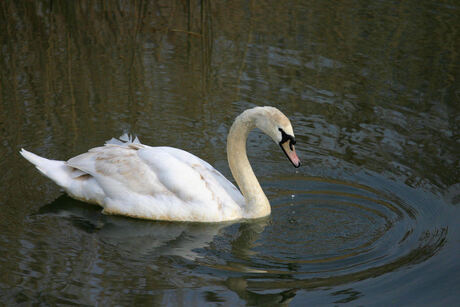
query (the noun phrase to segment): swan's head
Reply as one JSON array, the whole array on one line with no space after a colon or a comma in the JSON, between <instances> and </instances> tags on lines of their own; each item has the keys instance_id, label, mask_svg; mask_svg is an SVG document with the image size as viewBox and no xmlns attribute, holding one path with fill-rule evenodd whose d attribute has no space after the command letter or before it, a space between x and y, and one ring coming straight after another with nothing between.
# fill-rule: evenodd
<instances>
[{"instance_id":1,"label":"swan's head","mask_svg":"<svg viewBox=\"0 0 460 307\"><path fill-rule=\"evenodd\" d=\"M273 107L257 107L253 109L257 115L255 117L255 126L271 137L281 148L293 165L297 168L301 165L300 160L297 155L294 146L296 142L292 126L288 118L279 110Z\"/></svg>"}]
</instances>

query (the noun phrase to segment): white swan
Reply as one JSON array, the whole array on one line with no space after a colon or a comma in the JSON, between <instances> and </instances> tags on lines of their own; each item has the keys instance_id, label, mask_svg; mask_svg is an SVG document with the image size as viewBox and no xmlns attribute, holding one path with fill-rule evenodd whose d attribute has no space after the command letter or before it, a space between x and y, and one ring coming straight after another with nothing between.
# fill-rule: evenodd
<instances>
[{"instance_id":1,"label":"white swan","mask_svg":"<svg viewBox=\"0 0 460 307\"><path fill-rule=\"evenodd\" d=\"M245 111L236 118L230 130L227 141L227 156L231 171L242 193L228 180L208 163L185 151L169 147L151 147L140 143L138 139L132 140L126 135L120 138L126 142L112 139L103 146L94 148L67 161L48 160L23 149L19 152L40 171L60 186L73 198L101 205L104 213L124 215L138 218L158 220L205 222L217 222L240 219L260 218L271 213L270 204L253 172L246 154L246 142L248 134L253 128L259 128L279 144L294 166L299 168L300 162L294 148L295 140L293 130L288 118L275 107L256 107Z\"/></svg>"}]
</instances>

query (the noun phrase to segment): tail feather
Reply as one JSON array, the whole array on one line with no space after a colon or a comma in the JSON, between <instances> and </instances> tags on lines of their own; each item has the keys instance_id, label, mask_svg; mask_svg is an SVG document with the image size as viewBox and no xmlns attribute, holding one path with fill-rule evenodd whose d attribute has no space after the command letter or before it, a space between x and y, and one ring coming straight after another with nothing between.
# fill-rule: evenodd
<instances>
[{"instance_id":1,"label":"tail feather","mask_svg":"<svg viewBox=\"0 0 460 307\"><path fill-rule=\"evenodd\" d=\"M21 149L20 154L31 163L44 175L52 180L61 187L65 188L70 184L71 178L72 168L66 165L65 161L53 160L47 159L39 156L24 149Z\"/></svg>"}]
</instances>

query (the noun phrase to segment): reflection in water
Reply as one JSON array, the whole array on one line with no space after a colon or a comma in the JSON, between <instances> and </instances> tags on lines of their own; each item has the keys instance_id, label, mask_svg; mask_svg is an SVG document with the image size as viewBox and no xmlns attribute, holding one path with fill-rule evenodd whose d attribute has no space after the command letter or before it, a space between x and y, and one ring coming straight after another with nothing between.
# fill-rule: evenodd
<instances>
[{"instance_id":1,"label":"reflection in water","mask_svg":"<svg viewBox=\"0 0 460 307\"><path fill-rule=\"evenodd\" d=\"M117 248L119 253L126 253L130 257L138 258L153 257L158 257L162 255L179 256L193 261L199 256L194 250L208 246L221 229L229 225L225 223L213 223L209 224L195 223L150 222L115 216L102 215L99 207L82 203L66 196L62 196L54 202L41 208L38 214L53 214L70 219L73 225L86 232L97 234L98 239Z\"/></svg>"},{"instance_id":2,"label":"reflection in water","mask_svg":"<svg viewBox=\"0 0 460 307\"><path fill-rule=\"evenodd\" d=\"M450 304L459 302L454 287L460 283L458 272L459 169L458 46L458 3L450 0L418 3L386 1L371 3L365 1L304 3L296 1L176 1L92 2L46 1L20 2L7 0L0 2L0 167L2 175L0 179L0 300L6 304L177 305L189 302L231 305L308 304L410 304ZM272 142L256 132L248 138L248 155L273 207L273 214L267 219L229 224L198 224L148 222L102 215L99 209L60 196L61 192L22 160L16 152L23 146L41 155L61 160L93 147L125 131L136 133L149 145L168 145L185 149L210 162L228 178L232 177L226 163L225 140L234 115L253 105L275 105L291 118L297 136L297 151L306 165L294 174Z\"/></svg>"}]
</instances>

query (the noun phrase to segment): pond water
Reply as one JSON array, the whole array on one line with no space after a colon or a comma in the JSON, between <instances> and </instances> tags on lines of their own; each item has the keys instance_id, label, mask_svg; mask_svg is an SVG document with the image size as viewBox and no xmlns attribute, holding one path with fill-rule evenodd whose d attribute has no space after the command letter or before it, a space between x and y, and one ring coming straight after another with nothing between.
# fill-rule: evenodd
<instances>
[{"instance_id":1,"label":"pond water","mask_svg":"<svg viewBox=\"0 0 460 307\"><path fill-rule=\"evenodd\" d=\"M460 299L460 169L459 4L455 1L396 2L392 1L325 1L312 4L300 1L185 1L145 2L1 1L0 6L0 274L0 302L4 304L155 305L289 305L294 306L343 304L360 305L459 305ZM233 119L243 110L258 105L275 105L291 119L297 139L297 151L304 165L295 170L275 143L257 130L248 137L248 157L272 205L272 215L261 220L211 224L155 222L101 214L100 208L71 199L17 153L22 147L48 158L65 160L126 132L135 133L144 144L180 147L206 160L232 180L226 159L226 136Z\"/></svg>"}]
</instances>

